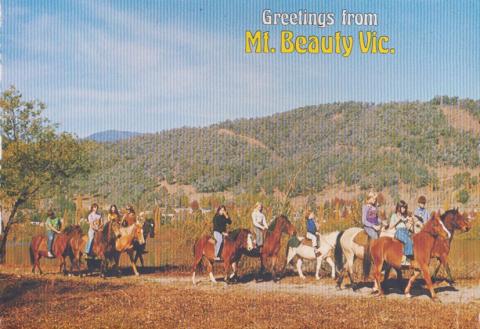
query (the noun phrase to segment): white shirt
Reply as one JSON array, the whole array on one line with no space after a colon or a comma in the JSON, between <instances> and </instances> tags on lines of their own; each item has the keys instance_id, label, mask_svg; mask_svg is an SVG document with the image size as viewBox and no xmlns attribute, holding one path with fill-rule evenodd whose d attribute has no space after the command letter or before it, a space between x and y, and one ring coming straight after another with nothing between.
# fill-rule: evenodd
<instances>
[{"instance_id":1,"label":"white shirt","mask_svg":"<svg viewBox=\"0 0 480 329\"><path fill-rule=\"evenodd\" d=\"M254 226L260 229L268 229L267 222L266 224L266 219L264 214L257 210L254 210L252 214L252 218L253 224Z\"/></svg>"}]
</instances>

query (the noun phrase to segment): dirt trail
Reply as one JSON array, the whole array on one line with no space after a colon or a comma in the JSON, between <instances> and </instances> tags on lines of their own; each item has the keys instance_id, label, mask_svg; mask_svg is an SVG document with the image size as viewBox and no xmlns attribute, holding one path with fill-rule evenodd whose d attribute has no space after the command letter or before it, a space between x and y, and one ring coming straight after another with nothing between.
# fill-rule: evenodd
<instances>
[{"instance_id":1,"label":"dirt trail","mask_svg":"<svg viewBox=\"0 0 480 329\"><path fill-rule=\"evenodd\" d=\"M232 136L243 140L249 144L266 150L271 152L272 158L276 161L280 161L281 159L274 151L269 148L262 142L254 138L247 136L239 134L231 130L223 128L222 128L218 130L218 134Z\"/></svg>"},{"instance_id":2,"label":"dirt trail","mask_svg":"<svg viewBox=\"0 0 480 329\"><path fill-rule=\"evenodd\" d=\"M246 283L232 285L228 285L223 282L219 282L216 284L211 283L207 277L201 277L200 281L197 285L198 288L204 290L216 290L220 289L262 293L272 292L277 293L298 294L322 296L327 297L349 297L372 298L379 298L371 294L373 290L369 287L363 287L354 292L352 289L346 289L338 290L333 282L328 279L324 279L317 281L308 278L304 281L297 278L287 278L287 282L275 283L271 281L257 283L253 281ZM478 303L480 306L480 286L472 283L462 283L452 288L446 284L440 285L436 289L440 302L449 304L454 303ZM166 285L191 286L191 277L144 277L140 280ZM409 299L404 296L402 290L391 286L385 298L409 301ZM427 291L416 285L412 291L413 299L418 300L429 300Z\"/></svg>"}]
</instances>

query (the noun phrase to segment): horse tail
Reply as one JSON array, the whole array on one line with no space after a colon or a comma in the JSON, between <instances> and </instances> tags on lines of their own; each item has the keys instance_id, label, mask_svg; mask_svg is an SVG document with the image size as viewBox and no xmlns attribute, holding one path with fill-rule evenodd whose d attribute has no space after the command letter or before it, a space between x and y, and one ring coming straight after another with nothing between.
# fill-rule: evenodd
<instances>
[{"instance_id":1,"label":"horse tail","mask_svg":"<svg viewBox=\"0 0 480 329\"><path fill-rule=\"evenodd\" d=\"M337 271L342 271L344 266L343 256L343 252L340 241L345 231L340 231L338 235L337 235L334 252L335 261L335 265L337 269Z\"/></svg>"},{"instance_id":2,"label":"horse tail","mask_svg":"<svg viewBox=\"0 0 480 329\"><path fill-rule=\"evenodd\" d=\"M370 247L371 239L369 236L368 240L368 244L364 249L363 267L363 271L364 279L366 279L370 273L371 267L371 256Z\"/></svg>"},{"instance_id":3,"label":"horse tail","mask_svg":"<svg viewBox=\"0 0 480 329\"><path fill-rule=\"evenodd\" d=\"M29 251L29 256L31 265L35 264L34 263L34 258L33 243L33 239L31 243L30 242Z\"/></svg>"}]
</instances>

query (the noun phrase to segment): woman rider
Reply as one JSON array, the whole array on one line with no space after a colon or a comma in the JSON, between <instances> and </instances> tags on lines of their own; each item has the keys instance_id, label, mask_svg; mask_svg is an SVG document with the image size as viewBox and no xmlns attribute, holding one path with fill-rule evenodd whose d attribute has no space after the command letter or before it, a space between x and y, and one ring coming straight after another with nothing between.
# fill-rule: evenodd
<instances>
[{"instance_id":1,"label":"woman rider","mask_svg":"<svg viewBox=\"0 0 480 329\"><path fill-rule=\"evenodd\" d=\"M107 220L112 223L112 228L115 233L116 236L118 237L120 233L119 233L121 218L120 214L116 205L114 204L110 206L107 216Z\"/></svg>"},{"instance_id":2,"label":"woman rider","mask_svg":"<svg viewBox=\"0 0 480 329\"><path fill-rule=\"evenodd\" d=\"M256 238L256 244L259 252L262 248L263 244L263 235L264 231L268 229L268 228L265 216L263 213L263 207L262 203L258 202L257 202L254 210L252 213L252 218L253 226Z\"/></svg>"},{"instance_id":3,"label":"woman rider","mask_svg":"<svg viewBox=\"0 0 480 329\"><path fill-rule=\"evenodd\" d=\"M367 196L366 202L362 209L362 222L364 226L364 229L368 235L372 239L378 239L379 235L378 234L379 229L380 221L378 217L377 202L377 194L371 191Z\"/></svg>"},{"instance_id":4,"label":"woman rider","mask_svg":"<svg viewBox=\"0 0 480 329\"><path fill-rule=\"evenodd\" d=\"M47 241L48 257L53 258L54 256L52 252L52 248L54 239L56 234L60 234L61 220L60 218L56 217L54 211L50 210L47 215L48 216L46 221L45 224L47 236Z\"/></svg>"},{"instance_id":5,"label":"woman rider","mask_svg":"<svg viewBox=\"0 0 480 329\"><path fill-rule=\"evenodd\" d=\"M137 221L137 217L135 213L134 209L132 205L127 205L126 209L127 211L127 213L123 215L122 222L122 226L129 226L136 223Z\"/></svg>"},{"instance_id":6,"label":"woman rider","mask_svg":"<svg viewBox=\"0 0 480 329\"><path fill-rule=\"evenodd\" d=\"M310 213L306 219L306 223L307 229L306 237L312 241L312 246L314 249L316 254L320 253L319 252L317 235L318 233L317 228L317 224L315 220L315 215L312 211Z\"/></svg>"},{"instance_id":7,"label":"woman rider","mask_svg":"<svg viewBox=\"0 0 480 329\"><path fill-rule=\"evenodd\" d=\"M219 253L221 245L223 241L223 236L227 235L226 231L227 224L231 224L232 222L228 214L224 205L220 205L222 206L218 207L215 215L213 219L213 231L214 237L216 241L215 248L215 260L220 260Z\"/></svg>"},{"instance_id":8,"label":"woman rider","mask_svg":"<svg viewBox=\"0 0 480 329\"><path fill-rule=\"evenodd\" d=\"M408 216L408 207L405 201L401 200L396 206L395 213L391 216L389 225L389 229L395 229L395 238L400 241L404 244L404 254L402 258L402 265L409 265L409 261L407 258L411 259L413 256L413 244L407 225L409 221Z\"/></svg>"},{"instance_id":9,"label":"woman rider","mask_svg":"<svg viewBox=\"0 0 480 329\"><path fill-rule=\"evenodd\" d=\"M91 256L91 249L95 233L97 231L101 228L102 224L102 218L101 214L98 213L98 204L94 203L91 207L90 213L88 216L89 229L88 232L88 241L86 245L85 252L86 256Z\"/></svg>"}]
</instances>

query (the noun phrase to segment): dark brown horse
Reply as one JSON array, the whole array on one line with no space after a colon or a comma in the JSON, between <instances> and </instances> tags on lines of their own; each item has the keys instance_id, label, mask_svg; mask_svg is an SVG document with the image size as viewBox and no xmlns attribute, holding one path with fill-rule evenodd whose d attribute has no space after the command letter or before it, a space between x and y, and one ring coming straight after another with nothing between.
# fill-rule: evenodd
<instances>
[{"instance_id":1,"label":"dark brown horse","mask_svg":"<svg viewBox=\"0 0 480 329\"><path fill-rule=\"evenodd\" d=\"M60 267L59 272L62 273L67 274L66 265L66 258L68 255L72 261L72 250L69 247L69 241L74 237L83 235L80 226L76 225L70 225L61 233L56 235L52 247L52 253L56 258L60 260ZM30 259L32 266L32 273L35 273L35 268L38 268L41 275L43 273L40 267L40 258L43 257L48 258L47 239L45 235L37 235L32 238L29 250L30 254Z\"/></svg>"},{"instance_id":2,"label":"dark brown horse","mask_svg":"<svg viewBox=\"0 0 480 329\"><path fill-rule=\"evenodd\" d=\"M270 272L272 273L272 277L274 281L278 281L279 278L276 275L276 266L280 249L281 244L281 240L282 234L286 234L290 236L296 235L296 230L294 225L290 222L286 216L280 215L272 221L268 229L265 233L264 242L260 255L261 265L258 281L264 276L265 272L265 268L268 261L270 258Z\"/></svg>"},{"instance_id":3,"label":"dark brown horse","mask_svg":"<svg viewBox=\"0 0 480 329\"><path fill-rule=\"evenodd\" d=\"M116 253L115 248L115 244L116 236L112 228L112 222L110 221L105 223L101 229L95 232L91 249L92 253L100 260L100 273L101 277L105 277L107 272L108 268L109 261L115 261ZM91 272L91 266L89 265L90 261L87 261L88 271Z\"/></svg>"},{"instance_id":4,"label":"dark brown horse","mask_svg":"<svg viewBox=\"0 0 480 329\"><path fill-rule=\"evenodd\" d=\"M236 266L244 250L251 251L254 247L251 232L246 229L238 229L229 233L224 239L221 254L223 261L226 282L235 276L236 270ZM215 257L215 250L214 252L215 240L210 237L212 236L206 235L195 242L193 249L194 257L194 261L192 269L192 281L194 285L196 284L195 279L196 270L203 259L205 260L210 279L213 283L217 282L213 274L213 265ZM230 277L228 276L230 265L233 271Z\"/></svg>"},{"instance_id":5,"label":"dark brown horse","mask_svg":"<svg viewBox=\"0 0 480 329\"><path fill-rule=\"evenodd\" d=\"M432 257L438 259L439 263L436 268L433 275L433 280L435 280L439 270L442 265L445 269L450 283L454 282L448 262L448 257L450 250L451 243L453 239L455 230L458 230L462 232L466 232L470 230L472 226L468 215L462 214L456 209L452 209L445 212L440 218L451 235L449 239L436 239L432 253Z\"/></svg>"},{"instance_id":6,"label":"dark brown horse","mask_svg":"<svg viewBox=\"0 0 480 329\"><path fill-rule=\"evenodd\" d=\"M450 233L442 222L438 213L433 213L431 219L426 223L421 231L413 236L414 259L411 266L414 270L414 274L411 277L404 292L407 297L411 297L410 290L417 277L422 273L433 300L437 298L434 291L429 270L429 264L432 257L432 253L436 239L446 239L450 238ZM403 243L391 237L382 237L372 241L370 246L370 250L373 262L374 276L379 295L383 294L381 283L381 272L384 262L398 270L401 270L401 262L403 254Z\"/></svg>"}]
</instances>

